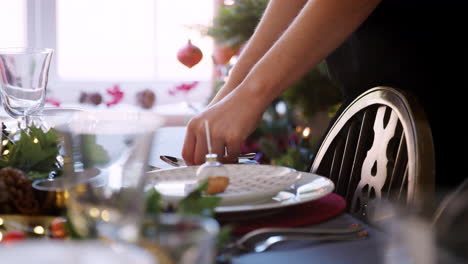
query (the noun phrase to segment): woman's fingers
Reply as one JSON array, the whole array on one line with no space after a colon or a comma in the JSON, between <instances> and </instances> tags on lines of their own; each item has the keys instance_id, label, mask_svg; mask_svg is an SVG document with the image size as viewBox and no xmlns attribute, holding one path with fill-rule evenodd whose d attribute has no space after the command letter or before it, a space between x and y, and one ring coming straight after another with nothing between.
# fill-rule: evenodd
<instances>
[{"instance_id":1,"label":"woman's fingers","mask_svg":"<svg viewBox=\"0 0 468 264\"><path fill-rule=\"evenodd\" d=\"M230 140L229 140L226 146L226 151L225 162L232 163L236 163L238 162L238 158L241 152L241 146L240 148L241 142L241 140L239 139L232 139Z\"/></svg>"},{"instance_id":2,"label":"woman's fingers","mask_svg":"<svg viewBox=\"0 0 468 264\"><path fill-rule=\"evenodd\" d=\"M208 149L204 125L201 121L197 123L196 134L196 143L194 152L194 156L193 161L194 159L194 164L197 165L202 164L205 160L205 156L208 152Z\"/></svg>"},{"instance_id":3,"label":"woman's fingers","mask_svg":"<svg viewBox=\"0 0 468 264\"><path fill-rule=\"evenodd\" d=\"M183 157L188 165L202 164L205 160L205 156L208 152L205 125L205 121L208 121L210 132L212 151L217 154L220 161L224 163L237 163L241 148L240 147L242 142L255 128L261 116L263 109L251 107L247 109L238 107L239 102L243 103L248 99L230 96L228 99L225 98L192 119L189 123L183 149Z\"/></svg>"},{"instance_id":4,"label":"woman's fingers","mask_svg":"<svg viewBox=\"0 0 468 264\"><path fill-rule=\"evenodd\" d=\"M195 163L195 150L197 139L196 141L196 136L195 131L192 126L194 126L192 122L190 122L187 127L186 134L182 151L182 156L184 160L187 165L194 165Z\"/></svg>"}]
</instances>

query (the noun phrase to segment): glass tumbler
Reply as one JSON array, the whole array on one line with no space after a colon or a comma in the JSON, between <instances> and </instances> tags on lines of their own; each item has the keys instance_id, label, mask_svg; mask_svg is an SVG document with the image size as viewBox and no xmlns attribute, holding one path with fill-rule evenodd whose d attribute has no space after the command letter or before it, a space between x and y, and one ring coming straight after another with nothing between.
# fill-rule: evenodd
<instances>
[{"instance_id":1,"label":"glass tumbler","mask_svg":"<svg viewBox=\"0 0 468 264\"><path fill-rule=\"evenodd\" d=\"M219 233L219 225L217 221L211 218L196 216L185 216L172 213L166 213L159 216L152 216L144 218L142 225L140 238L138 244L152 254L158 263L189 264L210 264L215 262L217 234Z\"/></svg>"},{"instance_id":2,"label":"glass tumbler","mask_svg":"<svg viewBox=\"0 0 468 264\"><path fill-rule=\"evenodd\" d=\"M148 168L147 163L152 150L152 143L155 133L162 123L162 119L156 114L152 112L129 112L98 111L94 112L77 112L65 126L56 128L63 137L64 164L63 168L65 185L69 195L67 207L68 218L77 233L88 238L102 238L113 241L135 243L138 235L138 231L144 208L144 176Z\"/></svg>"}]
</instances>

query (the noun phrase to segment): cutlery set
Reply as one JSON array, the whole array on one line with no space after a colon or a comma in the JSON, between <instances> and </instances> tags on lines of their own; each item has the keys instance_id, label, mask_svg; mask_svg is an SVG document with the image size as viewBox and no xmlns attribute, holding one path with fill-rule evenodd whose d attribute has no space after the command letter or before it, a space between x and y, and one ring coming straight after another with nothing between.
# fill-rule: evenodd
<instances>
[{"instance_id":1,"label":"cutlery set","mask_svg":"<svg viewBox=\"0 0 468 264\"><path fill-rule=\"evenodd\" d=\"M354 224L346 228L323 228L319 227L303 228L263 228L252 231L244 235L233 242L226 245L221 251L218 257L218 263L224 263L234 256L246 253L258 253L267 251L277 244L292 241L316 242L317 243L339 241L349 241L366 239L368 235L367 231L358 224Z\"/></svg>"},{"instance_id":2,"label":"cutlery set","mask_svg":"<svg viewBox=\"0 0 468 264\"><path fill-rule=\"evenodd\" d=\"M186 166L185 162L183 159L171 156L165 155L161 155L160 158L163 161L175 167L179 167ZM239 156L239 160L241 160L241 163L250 163L246 161L249 160L251 160L256 157L256 153L245 153L247 154L242 154Z\"/></svg>"}]
</instances>

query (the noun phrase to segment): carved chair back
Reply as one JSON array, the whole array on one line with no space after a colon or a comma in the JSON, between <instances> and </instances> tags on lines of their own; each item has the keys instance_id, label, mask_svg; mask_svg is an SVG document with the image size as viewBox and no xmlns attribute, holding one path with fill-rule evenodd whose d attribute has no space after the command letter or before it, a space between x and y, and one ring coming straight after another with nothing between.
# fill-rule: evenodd
<instances>
[{"instance_id":1,"label":"carved chair back","mask_svg":"<svg viewBox=\"0 0 468 264\"><path fill-rule=\"evenodd\" d=\"M435 169L432 137L429 125L421 108L412 97L399 90L388 87L376 87L365 92L352 102L341 114L330 129L318 151L311 167L311 172L329 177L335 184L335 192L343 196L348 204L348 211L359 218L366 219L372 209L370 205L377 205L377 201L387 199L413 206L419 206L433 195Z\"/></svg>"}]
</instances>

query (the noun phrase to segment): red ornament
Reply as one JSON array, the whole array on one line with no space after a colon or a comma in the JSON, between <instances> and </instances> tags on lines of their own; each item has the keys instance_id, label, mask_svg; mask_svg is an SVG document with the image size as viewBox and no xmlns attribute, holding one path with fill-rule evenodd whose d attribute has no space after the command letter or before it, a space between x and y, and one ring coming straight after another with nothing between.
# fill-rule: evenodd
<instances>
[{"instance_id":1,"label":"red ornament","mask_svg":"<svg viewBox=\"0 0 468 264\"><path fill-rule=\"evenodd\" d=\"M52 238L60 239L64 239L67 235L67 231L65 225L66 220L62 218L55 218L52 222L50 226L50 229Z\"/></svg>"},{"instance_id":2,"label":"red ornament","mask_svg":"<svg viewBox=\"0 0 468 264\"><path fill-rule=\"evenodd\" d=\"M215 64L218 65L224 65L228 63L232 57L238 53L239 52L239 48L234 50L230 46L220 45L219 46L215 46L213 54L213 59Z\"/></svg>"},{"instance_id":3,"label":"red ornament","mask_svg":"<svg viewBox=\"0 0 468 264\"><path fill-rule=\"evenodd\" d=\"M202 51L196 46L191 43L191 40L188 40L188 43L178 51L177 56L178 60L183 64L189 68L191 68L200 62L203 57Z\"/></svg>"}]
</instances>

